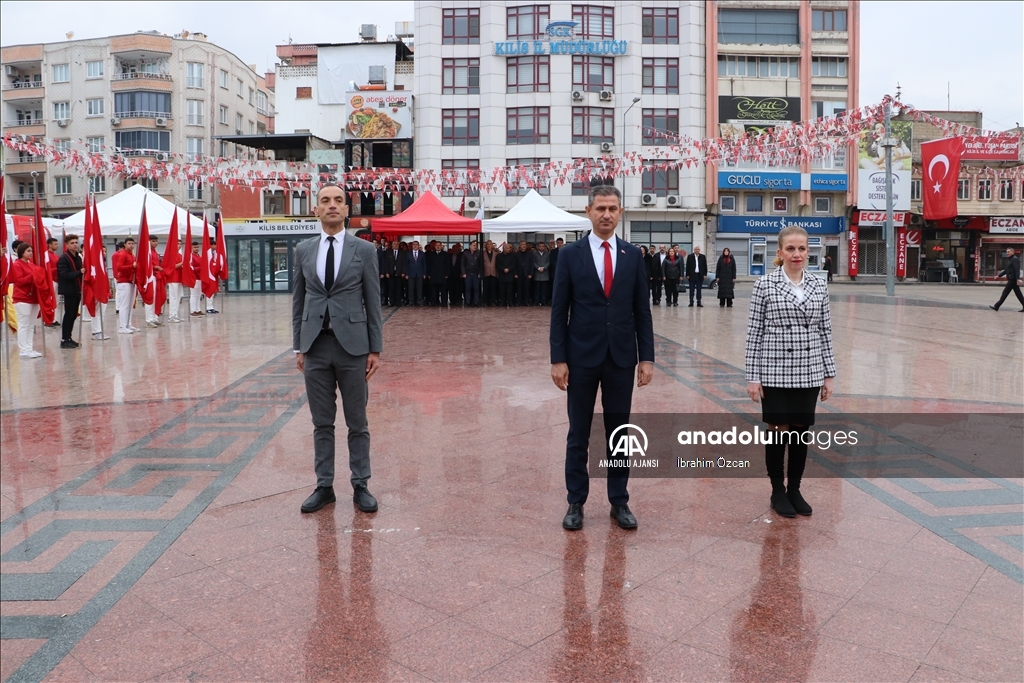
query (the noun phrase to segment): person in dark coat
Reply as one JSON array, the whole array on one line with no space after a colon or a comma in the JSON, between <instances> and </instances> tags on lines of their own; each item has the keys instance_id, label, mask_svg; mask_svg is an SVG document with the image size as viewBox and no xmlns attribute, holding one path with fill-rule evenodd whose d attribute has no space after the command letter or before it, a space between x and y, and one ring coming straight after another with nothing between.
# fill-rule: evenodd
<instances>
[{"instance_id":1,"label":"person in dark coat","mask_svg":"<svg viewBox=\"0 0 1024 683\"><path fill-rule=\"evenodd\" d=\"M505 243L502 252L496 257L496 265L498 288L498 306L509 306L514 305L514 289L516 280L517 264L517 259L510 244Z\"/></svg>"},{"instance_id":2,"label":"person in dark coat","mask_svg":"<svg viewBox=\"0 0 1024 683\"><path fill-rule=\"evenodd\" d=\"M387 272L387 265L388 243L386 239L382 238L379 242L377 248L378 271L380 283L381 303L382 306L387 306L389 301L388 297L389 289L389 281L386 277Z\"/></svg>"},{"instance_id":3,"label":"person in dark coat","mask_svg":"<svg viewBox=\"0 0 1024 683\"><path fill-rule=\"evenodd\" d=\"M720 307L732 307L734 295L734 284L737 274L735 260L731 255L731 250L725 247L717 263L715 275L717 282Z\"/></svg>"},{"instance_id":4,"label":"person in dark coat","mask_svg":"<svg viewBox=\"0 0 1024 683\"><path fill-rule=\"evenodd\" d=\"M649 279L653 305L659 305L661 300L662 292L662 288L664 277L662 269L662 259L655 246L651 245L648 256L648 275Z\"/></svg>"},{"instance_id":5,"label":"person in dark coat","mask_svg":"<svg viewBox=\"0 0 1024 683\"><path fill-rule=\"evenodd\" d=\"M827 282L832 282L833 278L833 269L834 271L833 262L831 256L826 255L824 261L824 269L827 275Z\"/></svg>"},{"instance_id":6,"label":"person in dark coat","mask_svg":"<svg viewBox=\"0 0 1024 683\"><path fill-rule=\"evenodd\" d=\"M550 253L545 242L540 242L537 249L533 254L533 267L532 278L534 286L534 297L536 305L550 305L551 284L550 277Z\"/></svg>"},{"instance_id":7,"label":"person in dark coat","mask_svg":"<svg viewBox=\"0 0 1024 683\"><path fill-rule=\"evenodd\" d=\"M515 285L516 291L516 306L524 306L529 305L529 301L530 285L532 278L533 261L532 254L528 249L526 241L521 241L519 252L516 252L517 264L516 281Z\"/></svg>"},{"instance_id":8,"label":"person in dark coat","mask_svg":"<svg viewBox=\"0 0 1024 683\"><path fill-rule=\"evenodd\" d=\"M399 307L402 303L405 282L406 260L406 252L401 249L398 240L393 240L390 248L385 255L386 279L388 286L388 300L391 307Z\"/></svg>"},{"instance_id":9,"label":"person in dark coat","mask_svg":"<svg viewBox=\"0 0 1024 683\"><path fill-rule=\"evenodd\" d=\"M434 241L434 252L428 252L427 267L427 279L429 283L429 294L428 303L432 306L447 306L447 284L450 268L448 254L444 252L443 247L440 241Z\"/></svg>"},{"instance_id":10,"label":"person in dark coat","mask_svg":"<svg viewBox=\"0 0 1024 683\"><path fill-rule=\"evenodd\" d=\"M1006 251L1007 261L1007 265L997 276L1006 276L1006 284L997 303L989 307L993 310L998 311L1000 307L1012 291L1022 306L1021 312L1024 312L1024 299L1018 282L1021 278L1021 265L1013 247L1007 247Z\"/></svg>"},{"instance_id":11,"label":"person in dark coat","mask_svg":"<svg viewBox=\"0 0 1024 683\"><path fill-rule=\"evenodd\" d=\"M447 253L448 279L448 290L449 302L451 306L457 306L462 303L464 286L461 272L462 260L461 256L463 249L461 243L457 242L451 246Z\"/></svg>"},{"instance_id":12,"label":"person in dark coat","mask_svg":"<svg viewBox=\"0 0 1024 683\"><path fill-rule=\"evenodd\" d=\"M674 248L670 248L666 257L662 264L662 271L664 282L666 301L666 306L678 306L678 289L682 276L682 262Z\"/></svg>"}]
</instances>

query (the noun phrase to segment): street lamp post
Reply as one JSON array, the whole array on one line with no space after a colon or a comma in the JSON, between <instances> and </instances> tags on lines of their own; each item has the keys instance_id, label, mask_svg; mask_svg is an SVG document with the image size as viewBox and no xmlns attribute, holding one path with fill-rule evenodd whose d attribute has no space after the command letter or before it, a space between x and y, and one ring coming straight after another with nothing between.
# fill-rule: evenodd
<instances>
[{"instance_id":1,"label":"street lamp post","mask_svg":"<svg viewBox=\"0 0 1024 683\"><path fill-rule=\"evenodd\" d=\"M896 144L892 137L891 122L891 104L887 101L885 105L884 115L885 137L883 144L885 151L886 212L885 227L886 259L886 294L891 297L895 295L895 260L896 256L893 205L892 149Z\"/></svg>"},{"instance_id":2,"label":"street lamp post","mask_svg":"<svg viewBox=\"0 0 1024 683\"><path fill-rule=\"evenodd\" d=\"M622 164L624 161L626 146L626 116L631 109L641 100L641 97L637 96L632 99L632 103L624 112L622 118ZM622 200L623 216L620 222L622 229L623 240L625 238L625 210L626 204L625 179L625 175L622 173ZM622 170L620 165L620 175Z\"/></svg>"}]
</instances>

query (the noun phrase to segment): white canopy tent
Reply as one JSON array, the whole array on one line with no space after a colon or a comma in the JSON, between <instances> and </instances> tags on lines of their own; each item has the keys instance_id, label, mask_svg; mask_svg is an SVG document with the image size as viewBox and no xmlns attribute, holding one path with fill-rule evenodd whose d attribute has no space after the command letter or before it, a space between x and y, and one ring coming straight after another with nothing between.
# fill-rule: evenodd
<instances>
[{"instance_id":1,"label":"white canopy tent","mask_svg":"<svg viewBox=\"0 0 1024 683\"><path fill-rule=\"evenodd\" d=\"M546 200L532 188L512 209L499 217L481 221L484 232L518 233L529 232L566 232L590 230L592 226L589 218L572 214L556 207Z\"/></svg>"},{"instance_id":2,"label":"white canopy tent","mask_svg":"<svg viewBox=\"0 0 1024 683\"><path fill-rule=\"evenodd\" d=\"M177 211L179 237L184 235L187 217L187 212L156 193L137 184L97 204L102 234L106 237L137 235L139 231L142 208L145 201L148 227L151 235L165 236L169 234L172 217ZM64 219L63 226L66 231L80 234L84 231L85 214L84 210ZM202 219L193 217L193 235L202 230Z\"/></svg>"}]
</instances>

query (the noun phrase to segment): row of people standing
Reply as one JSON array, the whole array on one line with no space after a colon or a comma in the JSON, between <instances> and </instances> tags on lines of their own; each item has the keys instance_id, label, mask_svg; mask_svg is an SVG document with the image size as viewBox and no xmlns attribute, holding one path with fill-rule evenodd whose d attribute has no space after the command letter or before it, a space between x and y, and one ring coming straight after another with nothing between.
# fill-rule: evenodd
<instances>
[{"instance_id":1,"label":"row of people standing","mask_svg":"<svg viewBox=\"0 0 1024 683\"><path fill-rule=\"evenodd\" d=\"M477 241L471 241L467 250L459 242L447 248L439 240L430 241L424 251L417 240L407 244L394 240L389 243L382 239L376 243L381 287L381 305L394 307L403 305L420 306L545 306L550 305L552 287L559 254L565 243L561 238L550 243L520 241L518 250L508 243L497 245L488 239L481 250Z\"/></svg>"},{"instance_id":2,"label":"row of people standing","mask_svg":"<svg viewBox=\"0 0 1024 683\"><path fill-rule=\"evenodd\" d=\"M686 251L675 245L657 247L652 245L640 248L647 270L650 293L653 305L660 305L663 292L666 306L678 306L678 296L680 287L688 285L689 306L703 307L702 300L702 290L709 273L706 256L702 254L700 246L694 247L693 253L687 255ZM735 262L729 249L725 248L717 263L714 275L721 307L732 307L734 296L734 285L737 273Z\"/></svg>"}]
</instances>

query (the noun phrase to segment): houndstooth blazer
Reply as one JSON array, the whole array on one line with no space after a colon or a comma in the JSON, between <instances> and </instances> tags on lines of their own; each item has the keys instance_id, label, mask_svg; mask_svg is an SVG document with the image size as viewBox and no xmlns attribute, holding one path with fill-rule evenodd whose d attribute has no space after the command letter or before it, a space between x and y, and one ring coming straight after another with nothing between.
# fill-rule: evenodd
<instances>
[{"instance_id":1,"label":"houndstooth blazer","mask_svg":"<svg viewBox=\"0 0 1024 683\"><path fill-rule=\"evenodd\" d=\"M745 356L745 374L748 382L759 382L764 386L783 388L809 388L822 386L825 377L835 377L836 371L832 342L828 292L825 280L808 272L805 276L805 295L803 301L799 302L781 267L756 281L751 294Z\"/></svg>"}]
</instances>

